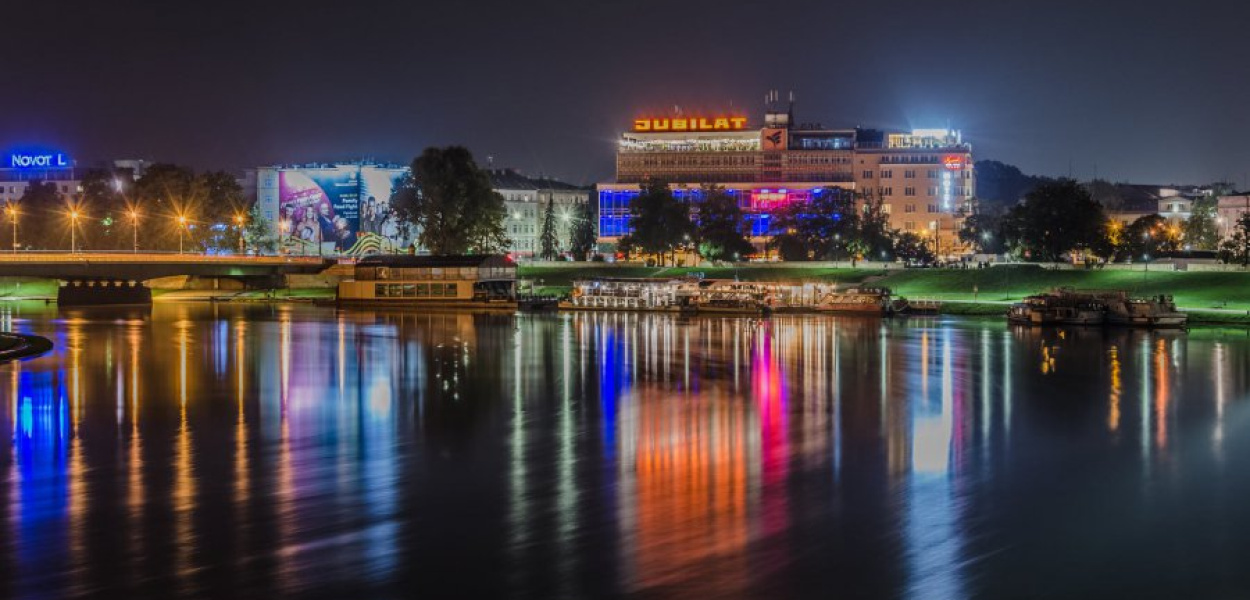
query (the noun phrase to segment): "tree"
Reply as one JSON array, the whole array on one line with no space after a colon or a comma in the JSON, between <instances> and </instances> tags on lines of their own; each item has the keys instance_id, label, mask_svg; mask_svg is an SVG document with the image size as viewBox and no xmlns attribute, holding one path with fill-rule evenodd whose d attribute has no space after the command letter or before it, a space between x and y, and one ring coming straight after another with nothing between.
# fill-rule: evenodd
<instances>
[{"instance_id":1,"label":"tree","mask_svg":"<svg viewBox=\"0 0 1250 600\"><path fill-rule=\"evenodd\" d=\"M595 224L597 220L595 207L589 199L579 205L577 214L570 233L570 252L576 260L587 260L594 251L597 243L597 236Z\"/></svg>"},{"instance_id":2,"label":"tree","mask_svg":"<svg viewBox=\"0 0 1250 600\"><path fill-rule=\"evenodd\" d=\"M1240 264L1244 267L1250 266L1250 212L1243 212L1237 220L1232 233L1220 246L1219 254L1221 259L1226 263L1235 264Z\"/></svg>"},{"instance_id":3,"label":"tree","mask_svg":"<svg viewBox=\"0 0 1250 600\"><path fill-rule=\"evenodd\" d=\"M710 185L705 187L703 196L698 205L697 230L698 250L701 256L711 261L736 260L754 252L754 247L743 233L744 221L741 209L736 198L727 193L720 186Z\"/></svg>"},{"instance_id":4,"label":"tree","mask_svg":"<svg viewBox=\"0 0 1250 600\"><path fill-rule=\"evenodd\" d=\"M272 223L263 216L258 203L253 205L248 215L243 234L246 248L258 254L276 252L277 242L273 235Z\"/></svg>"},{"instance_id":5,"label":"tree","mask_svg":"<svg viewBox=\"0 0 1250 600\"><path fill-rule=\"evenodd\" d=\"M630 201L629 233L622 237L624 248L646 254L656 255L662 264L664 254L675 254L677 248L693 230L689 205L675 198L665 182L652 181L643 184L639 195Z\"/></svg>"},{"instance_id":6,"label":"tree","mask_svg":"<svg viewBox=\"0 0 1250 600\"><path fill-rule=\"evenodd\" d=\"M980 209L965 218L959 231L958 236L961 242L975 246L980 253L997 254L1004 252L1003 237L999 231L1003 218L1001 212L991 207Z\"/></svg>"},{"instance_id":7,"label":"tree","mask_svg":"<svg viewBox=\"0 0 1250 600\"><path fill-rule=\"evenodd\" d=\"M1141 217L1135 220L1124 229L1121 247L1121 253L1136 259L1147 260L1151 257L1156 257L1162 253L1176 251L1179 247L1179 229L1170 225L1159 213Z\"/></svg>"},{"instance_id":8,"label":"tree","mask_svg":"<svg viewBox=\"0 0 1250 600\"><path fill-rule=\"evenodd\" d=\"M1213 196L1208 196L1197 199L1193 203L1190 216L1183 225L1183 234L1185 243L1189 248L1203 250L1213 250L1217 248L1219 241L1219 233L1216 219L1217 197Z\"/></svg>"},{"instance_id":9,"label":"tree","mask_svg":"<svg viewBox=\"0 0 1250 600\"><path fill-rule=\"evenodd\" d=\"M114 174L108 170L92 169L85 172L80 181L81 191L78 195L76 204L96 217L82 226L84 237L91 247L101 249L130 249L132 238L128 223L124 218L126 211L125 200L118 188Z\"/></svg>"},{"instance_id":10,"label":"tree","mask_svg":"<svg viewBox=\"0 0 1250 600\"><path fill-rule=\"evenodd\" d=\"M434 254L498 253L509 245L504 224L506 209L503 197L492 189L488 174L478 167L469 150L458 145L444 148L429 147L412 162L409 176L404 177L393 193L391 206L399 218L416 226L419 230L417 242Z\"/></svg>"},{"instance_id":11,"label":"tree","mask_svg":"<svg viewBox=\"0 0 1250 600\"><path fill-rule=\"evenodd\" d=\"M70 220L67 216L68 206L55 181L30 181L17 205L18 215L18 242L22 247L38 249L70 249Z\"/></svg>"},{"instance_id":12,"label":"tree","mask_svg":"<svg viewBox=\"0 0 1250 600\"><path fill-rule=\"evenodd\" d=\"M549 198L546 209L540 235L540 257L544 260L555 260L559 255L559 243L556 231L556 220L554 208L554 198Z\"/></svg>"},{"instance_id":13,"label":"tree","mask_svg":"<svg viewBox=\"0 0 1250 600\"><path fill-rule=\"evenodd\" d=\"M885 211L883 202L869 191L861 195L862 209L857 220L857 233L846 247L853 261L858 257L878 257L885 258L893 254L894 246L894 240L892 232L889 227L889 216Z\"/></svg>"},{"instance_id":14,"label":"tree","mask_svg":"<svg viewBox=\"0 0 1250 600\"><path fill-rule=\"evenodd\" d=\"M141 217L142 238L139 242L146 248L170 250L178 248L179 225L176 218L186 215L187 209L194 194L195 175L192 169L168 163L158 163L148 167L134 185L134 200Z\"/></svg>"},{"instance_id":15,"label":"tree","mask_svg":"<svg viewBox=\"0 0 1250 600\"><path fill-rule=\"evenodd\" d=\"M1070 251L1085 250L1095 246L1102 237L1105 218L1102 208L1092 199L1087 191L1075 181L1066 179L1044 184L1027 194L1024 202L1012 208L1003 220L1001 229L1006 242L1027 258L1043 261L1061 261Z\"/></svg>"},{"instance_id":16,"label":"tree","mask_svg":"<svg viewBox=\"0 0 1250 600\"><path fill-rule=\"evenodd\" d=\"M242 215L246 205L241 187L232 175L223 171L203 172L194 178L190 197L183 203L183 213L190 219L188 243L198 247L204 251L232 251L237 248L239 239L237 228L233 225L235 218Z\"/></svg>"},{"instance_id":17,"label":"tree","mask_svg":"<svg viewBox=\"0 0 1250 600\"><path fill-rule=\"evenodd\" d=\"M905 262L926 265L932 263L936 260L936 256L925 239L913 232L903 232L897 236L895 242L894 253L897 258Z\"/></svg>"},{"instance_id":18,"label":"tree","mask_svg":"<svg viewBox=\"0 0 1250 600\"><path fill-rule=\"evenodd\" d=\"M859 235L859 217L856 212L854 195L836 187L813 195L809 203L796 203L789 206L778 215L776 227L781 232L775 236L773 242L784 260L835 260L849 256L847 244Z\"/></svg>"}]
</instances>

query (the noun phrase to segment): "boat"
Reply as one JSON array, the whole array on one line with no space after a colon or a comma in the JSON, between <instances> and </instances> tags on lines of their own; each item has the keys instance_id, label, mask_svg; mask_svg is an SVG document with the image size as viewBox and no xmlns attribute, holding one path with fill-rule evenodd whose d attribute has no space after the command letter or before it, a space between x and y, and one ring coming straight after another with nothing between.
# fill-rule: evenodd
<instances>
[{"instance_id":1,"label":"boat","mask_svg":"<svg viewBox=\"0 0 1250 600\"><path fill-rule=\"evenodd\" d=\"M504 255L375 255L359 259L353 268L354 278L339 283L336 298L337 305L400 306L439 308L480 308L502 310L516 310L518 306L516 288L516 264Z\"/></svg>"},{"instance_id":2,"label":"boat","mask_svg":"<svg viewBox=\"0 0 1250 600\"><path fill-rule=\"evenodd\" d=\"M1087 293L1081 293L1065 288L1060 288L1041 294L1026 297L1023 302L1012 304L1007 313L1008 321L1012 323L1032 325L1100 325L1104 323L1107 310L1105 304L1095 296Z\"/></svg>"},{"instance_id":3,"label":"boat","mask_svg":"<svg viewBox=\"0 0 1250 600\"><path fill-rule=\"evenodd\" d=\"M858 287L845 290L828 292L819 297L814 307L817 312L842 313L853 313L885 316L893 313L896 306L891 297L891 289L882 287Z\"/></svg>"},{"instance_id":4,"label":"boat","mask_svg":"<svg viewBox=\"0 0 1250 600\"><path fill-rule=\"evenodd\" d=\"M1143 298L1135 298L1122 291L1098 293L1098 297L1107 306L1106 323L1113 325L1120 325L1161 328L1183 327L1187 323L1188 315L1178 311L1171 295L1160 295Z\"/></svg>"},{"instance_id":5,"label":"boat","mask_svg":"<svg viewBox=\"0 0 1250 600\"><path fill-rule=\"evenodd\" d=\"M626 278L598 278L575 281L570 298L559 303L559 308L569 310L609 310L676 311L689 302L691 286L686 280L678 278L668 279Z\"/></svg>"}]
</instances>

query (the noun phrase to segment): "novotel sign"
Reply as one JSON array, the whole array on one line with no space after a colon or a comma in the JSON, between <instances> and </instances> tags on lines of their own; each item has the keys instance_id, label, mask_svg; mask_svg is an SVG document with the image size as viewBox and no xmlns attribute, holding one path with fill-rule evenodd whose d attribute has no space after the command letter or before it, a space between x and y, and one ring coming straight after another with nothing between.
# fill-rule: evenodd
<instances>
[{"instance_id":1,"label":"novotel sign","mask_svg":"<svg viewBox=\"0 0 1250 600\"><path fill-rule=\"evenodd\" d=\"M947 155L943 157L943 164L947 170L956 171L962 170L964 166L964 160L962 156L956 155Z\"/></svg>"},{"instance_id":2,"label":"novotel sign","mask_svg":"<svg viewBox=\"0 0 1250 600\"><path fill-rule=\"evenodd\" d=\"M11 153L9 161L11 167L15 168L62 167L66 167L70 166L70 162L67 156L62 153Z\"/></svg>"},{"instance_id":3,"label":"novotel sign","mask_svg":"<svg viewBox=\"0 0 1250 600\"><path fill-rule=\"evenodd\" d=\"M742 130L746 128L747 118L742 116L723 116L721 117L677 117L643 118L634 120L633 128L635 132L691 132L714 131L727 131Z\"/></svg>"}]
</instances>

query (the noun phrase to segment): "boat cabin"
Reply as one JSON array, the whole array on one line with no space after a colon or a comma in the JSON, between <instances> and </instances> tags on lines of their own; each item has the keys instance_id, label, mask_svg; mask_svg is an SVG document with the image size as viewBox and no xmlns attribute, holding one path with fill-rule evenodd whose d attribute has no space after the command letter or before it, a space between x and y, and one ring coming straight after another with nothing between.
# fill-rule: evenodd
<instances>
[{"instance_id":1,"label":"boat cabin","mask_svg":"<svg viewBox=\"0 0 1250 600\"><path fill-rule=\"evenodd\" d=\"M406 303L515 302L517 266L505 255L376 255L362 258L355 264L355 280L340 282L338 290L339 302Z\"/></svg>"}]
</instances>

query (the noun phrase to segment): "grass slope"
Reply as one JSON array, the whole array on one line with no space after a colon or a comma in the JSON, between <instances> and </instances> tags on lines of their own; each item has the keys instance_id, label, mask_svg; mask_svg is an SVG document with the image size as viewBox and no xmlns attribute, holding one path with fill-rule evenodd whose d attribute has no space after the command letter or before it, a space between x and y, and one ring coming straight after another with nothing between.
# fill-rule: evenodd
<instances>
[{"instance_id":1,"label":"grass slope","mask_svg":"<svg viewBox=\"0 0 1250 600\"><path fill-rule=\"evenodd\" d=\"M1203 309L1250 310L1250 273L1232 272L1123 271L1115 270L1050 270L1032 266L998 267L987 269L915 269L886 271L870 269L825 269L779 266L739 268L659 268L588 265L584 267L521 267L519 277L541 281L544 288L553 292L566 291L574 279L604 277L667 277L698 273L710 278L737 278L745 280L800 281L821 281L853 284L865 282L889 287L897 294L905 297L984 302L988 303L1016 301L1025 296L1061 286L1085 289L1121 289L1137 295L1171 294L1182 308Z\"/></svg>"}]
</instances>

